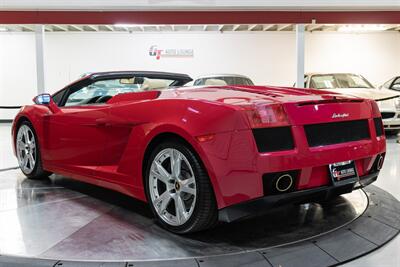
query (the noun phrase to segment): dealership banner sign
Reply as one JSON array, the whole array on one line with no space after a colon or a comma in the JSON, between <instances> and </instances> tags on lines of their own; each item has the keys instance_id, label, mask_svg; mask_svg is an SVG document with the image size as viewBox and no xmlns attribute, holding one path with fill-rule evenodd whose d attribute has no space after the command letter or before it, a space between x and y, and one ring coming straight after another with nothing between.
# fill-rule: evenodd
<instances>
[{"instance_id":1,"label":"dealership banner sign","mask_svg":"<svg viewBox=\"0 0 400 267\"><path fill-rule=\"evenodd\" d=\"M149 50L149 55L156 58L156 60L160 60L160 59L165 57L172 58L176 58L193 57L194 55L194 51L193 49L185 48L171 48L161 49L156 45L152 45Z\"/></svg>"}]
</instances>

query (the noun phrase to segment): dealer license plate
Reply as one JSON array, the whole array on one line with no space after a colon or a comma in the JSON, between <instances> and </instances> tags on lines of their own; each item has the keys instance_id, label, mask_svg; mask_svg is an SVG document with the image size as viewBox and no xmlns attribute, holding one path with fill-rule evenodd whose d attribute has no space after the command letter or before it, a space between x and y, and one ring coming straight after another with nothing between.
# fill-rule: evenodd
<instances>
[{"instance_id":1,"label":"dealer license plate","mask_svg":"<svg viewBox=\"0 0 400 267\"><path fill-rule=\"evenodd\" d=\"M356 168L354 161L343 161L345 162L341 162L330 164L329 167L330 173L332 178L334 182L338 182L344 180L353 178L357 178L358 176Z\"/></svg>"}]
</instances>

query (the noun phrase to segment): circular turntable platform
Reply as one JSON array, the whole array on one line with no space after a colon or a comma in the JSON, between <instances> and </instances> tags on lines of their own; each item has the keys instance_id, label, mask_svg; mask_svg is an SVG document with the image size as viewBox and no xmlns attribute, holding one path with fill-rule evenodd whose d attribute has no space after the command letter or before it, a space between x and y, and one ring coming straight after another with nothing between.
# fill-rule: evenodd
<instances>
[{"instance_id":1,"label":"circular turntable platform","mask_svg":"<svg viewBox=\"0 0 400 267\"><path fill-rule=\"evenodd\" d=\"M272 210L263 216L228 224L222 224L211 230L184 236L175 235L164 230L156 224L147 205L121 194L64 177L53 175L49 179L41 181L28 180L17 170L0 171L0 266L5 263L30 261L29 257L42 260L35 260L36 266L217 266L239 266L247 263L256 266L330 266L353 259L371 251L386 243L398 233L400 228L400 203L387 192L373 186L344 195L324 205L313 203L298 205L290 205Z\"/></svg>"}]
</instances>

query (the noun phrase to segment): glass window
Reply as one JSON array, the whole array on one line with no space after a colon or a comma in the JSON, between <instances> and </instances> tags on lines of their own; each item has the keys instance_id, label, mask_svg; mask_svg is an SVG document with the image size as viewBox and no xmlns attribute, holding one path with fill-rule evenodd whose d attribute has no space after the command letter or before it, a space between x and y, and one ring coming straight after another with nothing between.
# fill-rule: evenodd
<instances>
[{"instance_id":1,"label":"glass window","mask_svg":"<svg viewBox=\"0 0 400 267\"><path fill-rule=\"evenodd\" d=\"M384 83L382 87L387 88L385 89L390 89L390 85L391 86L393 81L394 81L395 78L393 78L388 81Z\"/></svg>"},{"instance_id":2,"label":"glass window","mask_svg":"<svg viewBox=\"0 0 400 267\"><path fill-rule=\"evenodd\" d=\"M374 88L366 79L359 75L351 74L328 74L326 75L314 75L311 77L310 86L311 88L320 89L327 89L348 88Z\"/></svg>"},{"instance_id":3,"label":"glass window","mask_svg":"<svg viewBox=\"0 0 400 267\"><path fill-rule=\"evenodd\" d=\"M62 98L65 92L65 88L64 90L62 90L58 92L52 96L54 102L58 105L60 105L60 104L62 100Z\"/></svg>"},{"instance_id":4,"label":"glass window","mask_svg":"<svg viewBox=\"0 0 400 267\"><path fill-rule=\"evenodd\" d=\"M393 85L398 84L400 84L400 77L396 78L396 79L393 83Z\"/></svg>"},{"instance_id":5,"label":"glass window","mask_svg":"<svg viewBox=\"0 0 400 267\"><path fill-rule=\"evenodd\" d=\"M163 89L168 88L175 80L159 79L152 79L141 77L135 77L133 78L113 79L97 81L87 86L81 88L75 91L68 96L64 106L86 105L91 104L99 104L107 102L109 99L118 94L134 92L140 92L152 90Z\"/></svg>"},{"instance_id":6,"label":"glass window","mask_svg":"<svg viewBox=\"0 0 400 267\"><path fill-rule=\"evenodd\" d=\"M400 91L400 77L397 77L394 81L391 87L391 89L398 91Z\"/></svg>"},{"instance_id":7,"label":"glass window","mask_svg":"<svg viewBox=\"0 0 400 267\"><path fill-rule=\"evenodd\" d=\"M216 77L202 78L195 81L194 85L205 85L209 84L222 85L251 85L249 86L254 85L252 81L249 79L245 77L235 76L220 76Z\"/></svg>"}]
</instances>

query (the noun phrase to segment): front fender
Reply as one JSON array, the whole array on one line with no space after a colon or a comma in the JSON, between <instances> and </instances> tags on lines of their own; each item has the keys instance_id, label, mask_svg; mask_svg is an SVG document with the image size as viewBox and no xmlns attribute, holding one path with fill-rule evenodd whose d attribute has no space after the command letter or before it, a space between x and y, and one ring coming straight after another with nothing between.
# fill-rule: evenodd
<instances>
[{"instance_id":1,"label":"front fender","mask_svg":"<svg viewBox=\"0 0 400 267\"><path fill-rule=\"evenodd\" d=\"M31 123L35 130L39 145L40 147L43 143L43 129L44 131L43 124L43 116L50 112L48 108L44 106L30 105L26 106L23 106L17 114L13 121L11 130L12 140L13 152L16 156L16 145L15 141L18 128L22 120L27 120Z\"/></svg>"}]
</instances>

